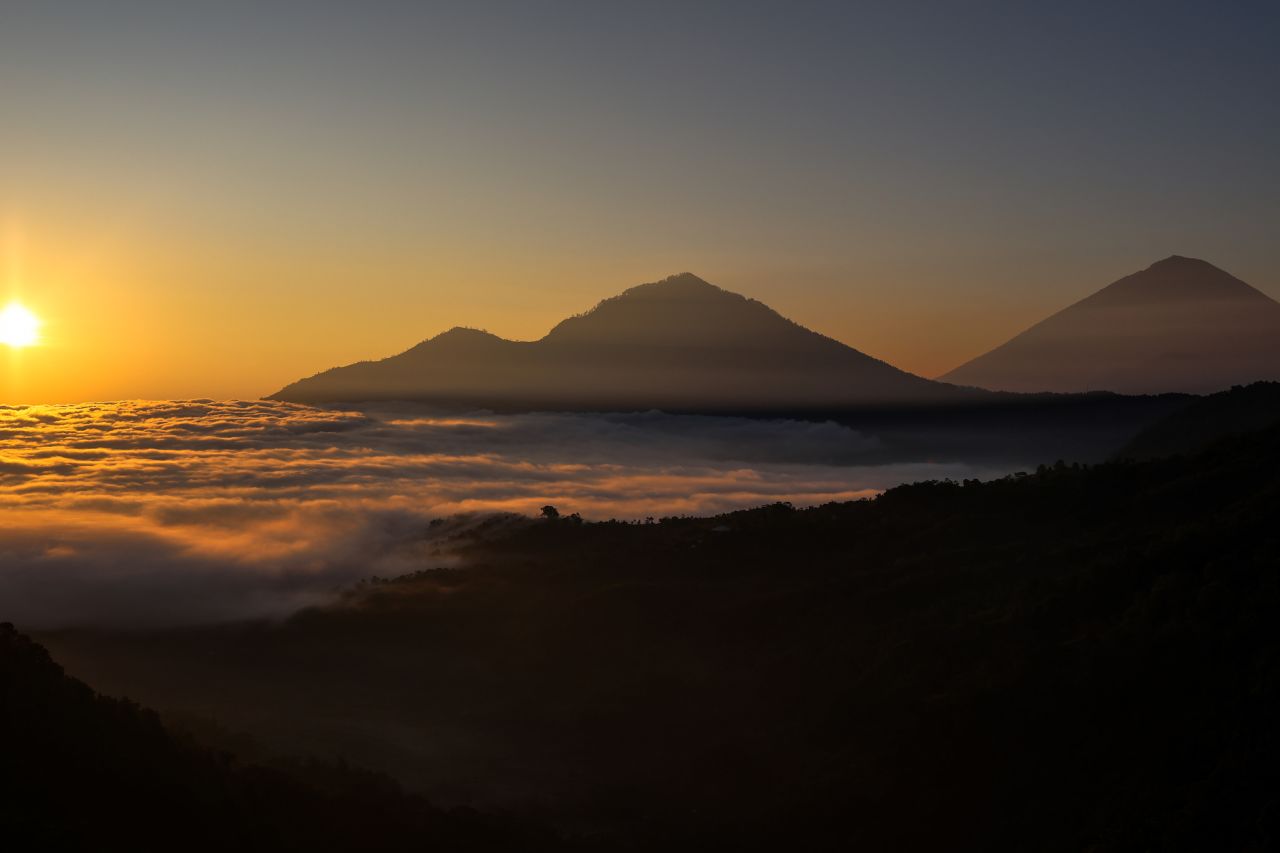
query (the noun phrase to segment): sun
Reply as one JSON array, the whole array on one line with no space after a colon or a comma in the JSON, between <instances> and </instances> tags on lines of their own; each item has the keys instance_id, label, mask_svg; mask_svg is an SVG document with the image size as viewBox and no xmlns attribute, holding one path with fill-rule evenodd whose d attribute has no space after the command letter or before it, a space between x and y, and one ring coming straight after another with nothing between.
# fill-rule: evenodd
<instances>
[{"instance_id":1,"label":"sun","mask_svg":"<svg viewBox=\"0 0 1280 853\"><path fill-rule=\"evenodd\" d=\"M0 312L0 343L16 348L29 346L38 342L40 321L33 313L18 303L12 302Z\"/></svg>"}]
</instances>

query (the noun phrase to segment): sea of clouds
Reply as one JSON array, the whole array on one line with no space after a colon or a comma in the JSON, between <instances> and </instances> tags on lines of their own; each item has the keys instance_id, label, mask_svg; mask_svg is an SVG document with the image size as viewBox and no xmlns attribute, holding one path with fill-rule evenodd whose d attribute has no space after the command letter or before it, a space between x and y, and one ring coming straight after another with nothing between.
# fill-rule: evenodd
<instances>
[{"instance_id":1,"label":"sea of clouds","mask_svg":"<svg viewBox=\"0 0 1280 853\"><path fill-rule=\"evenodd\" d=\"M611 415L543 414L455 416L408 406L346 412L274 401L195 401L0 407L0 618L31 628L100 624L145 626L281 615L328 597L337 588L373 574L388 576L448 562L432 537L431 518L497 512L535 513L544 503L594 518L704 514L786 500L801 505L865 497L898 483L928 478L990 476L1005 473L957 463L876 464L878 440L837 424L639 413Z\"/></svg>"}]
</instances>

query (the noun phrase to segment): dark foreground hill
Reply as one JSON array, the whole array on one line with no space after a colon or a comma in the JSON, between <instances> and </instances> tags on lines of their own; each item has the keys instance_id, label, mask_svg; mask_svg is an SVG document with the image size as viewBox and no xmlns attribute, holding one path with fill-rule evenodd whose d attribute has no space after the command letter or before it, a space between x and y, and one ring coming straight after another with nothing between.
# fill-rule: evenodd
<instances>
[{"instance_id":1,"label":"dark foreground hill","mask_svg":"<svg viewBox=\"0 0 1280 853\"><path fill-rule=\"evenodd\" d=\"M391 358L335 368L292 384L272 395L276 399L306 403L407 400L498 409L730 411L809 411L872 405L955 401L984 396L915 376L789 321L761 303L721 289L687 273L630 289L601 303L587 313L564 320L537 342L509 341L479 330L455 328Z\"/></svg>"},{"instance_id":2,"label":"dark foreground hill","mask_svg":"<svg viewBox=\"0 0 1280 853\"><path fill-rule=\"evenodd\" d=\"M1103 390L1129 394L1152 394L1169 392L1212 393L1238 384L1280 379L1280 303L1204 260L1173 256L1110 285L1055 314L993 350L940 377L942 381L996 390L1024 392L1082 392Z\"/></svg>"},{"instance_id":3,"label":"dark foreground hill","mask_svg":"<svg viewBox=\"0 0 1280 853\"><path fill-rule=\"evenodd\" d=\"M127 701L103 697L65 674L41 648L6 623L0 625L0 836L9 850L106 851L231 851L480 850L553 849L553 835L528 826L470 813L441 811L380 775L337 764L317 762L290 763L272 767L239 764L233 757L201 747L167 732L154 713Z\"/></svg>"},{"instance_id":4,"label":"dark foreground hill","mask_svg":"<svg viewBox=\"0 0 1280 853\"><path fill-rule=\"evenodd\" d=\"M68 632L46 638L64 662L102 686L170 708L212 715L285 747L307 746L359 758L438 798L522 807L620 849L993 850L1271 850L1280 842L1280 543L1280 427L1233 436L1178 458L1083 467L1056 465L994 482L930 482L896 488L871 501L798 510L782 505L706 519L668 519L652 523L509 520L456 542L464 567L363 584L332 606L308 610L285 622L144 634Z\"/></svg>"},{"instance_id":5,"label":"dark foreground hill","mask_svg":"<svg viewBox=\"0 0 1280 853\"><path fill-rule=\"evenodd\" d=\"M1259 431L1280 424L1280 382L1259 382L1200 398L1180 407L1141 430L1116 456L1122 459L1149 459L1197 452L1231 435Z\"/></svg>"}]
</instances>

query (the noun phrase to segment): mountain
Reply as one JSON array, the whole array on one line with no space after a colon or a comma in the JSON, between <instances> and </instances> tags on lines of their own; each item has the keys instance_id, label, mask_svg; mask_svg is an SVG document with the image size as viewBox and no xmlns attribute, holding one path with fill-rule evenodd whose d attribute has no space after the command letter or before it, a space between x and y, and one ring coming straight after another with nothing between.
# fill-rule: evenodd
<instances>
[{"instance_id":1,"label":"mountain","mask_svg":"<svg viewBox=\"0 0 1280 853\"><path fill-rule=\"evenodd\" d=\"M1233 435L1245 434L1280 426L1280 382L1260 382L1247 386L1237 386L1232 389L1200 398L1149 425L1132 438L1116 455L1116 459L1141 460L1193 453Z\"/></svg>"},{"instance_id":2,"label":"mountain","mask_svg":"<svg viewBox=\"0 0 1280 853\"><path fill-rule=\"evenodd\" d=\"M1118 281L1046 319L993 350L940 377L940 381L995 390L1075 392L1102 390L1124 393L1211 392L1256 381L1280 379L1280 303L1206 261L1174 255Z\"/></svg>"},{"instance_id":3,"label":"mountain","mask_svg":"<svg viewBox=\"0 0 1280 853\"><path fill-rule=\"evenodd\" d=\"M529 802L554 825L597 828L624 843L574 846L579 851L1093 851L1275 851L1280 840L1280 619L1280 525L1280 425L1169 459L1084 466L1055 464L995 481L932 481L897 487L874 499L799 509L782 504L707 518L670 517L647 523L499 519L461 531L453 541L458 564L363 584L285 621L152 631L85 629L42 638L66 664L106 687L166 707L193 708L286 750L300 738L397 777L438 801L463 790L475 805ZM8 730L15 741L30 736L20 722Z\"/></svg>"},{"instance_id":4,"label":"mountain","mask_svg":"<svg viewBox=\"0 0 1280 853\"><path fill-rule=\"evenodd\" d=\"M123 851L216 850L395 851L413 849L484 851L559 849L554 836L538 826L469 811L444 811L404 791L389 778L340 763L278 761L277 766L247 765L169 732L155 713L128 701L99 695L83 683L64 674L45 649L6 623L0 623L0 835L16 849Z\"/></svg>"},{"instance_id":5,"label":"mountain","mask_svg":"<svg viewBox=\"0 0 1280 853\"><path fill-rule=\"evenodd\" d=\"M478 405L493 408L602 409L660 409L710 411L826 409L857 405L951 400L974 396L972 391L954 388L910 374L790 321L759 302L724 290L688 273L632 288L602 302L589 312L562 321L543 338L532 342L509 341L475 329L455 328L390 358L336 368L294 383L272 395L276 399L308 403L380 400L411 400Z\"/></svg>"}]
</instances>

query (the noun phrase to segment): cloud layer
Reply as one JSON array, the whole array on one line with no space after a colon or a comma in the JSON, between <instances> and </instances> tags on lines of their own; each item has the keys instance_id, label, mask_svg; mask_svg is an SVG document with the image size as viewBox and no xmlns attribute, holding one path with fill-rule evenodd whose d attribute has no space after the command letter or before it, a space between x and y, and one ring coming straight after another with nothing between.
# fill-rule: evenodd
<instances>
[{"instance_id":1,"label":"cloud layer","mask_svg":"<svg viewBox=\"0 0 1280 853\"><path fill-rule=\"evenodd\" d=\"M618 415L547 414L450 416L412 407L387 407L367 412L339 411L268 401L196 401L0 408L0 617L39 627L88 623L161 624L286 613L362 576L410 571L447 560L433 549L427 521L445 515L499 511L531 513L548 502L591 518L708 513L782 500L806 504L863 497L901 481L996 474L959 464L865 465L877 441L837 424L640 414Z\"/></svg>"}]
</instances>

